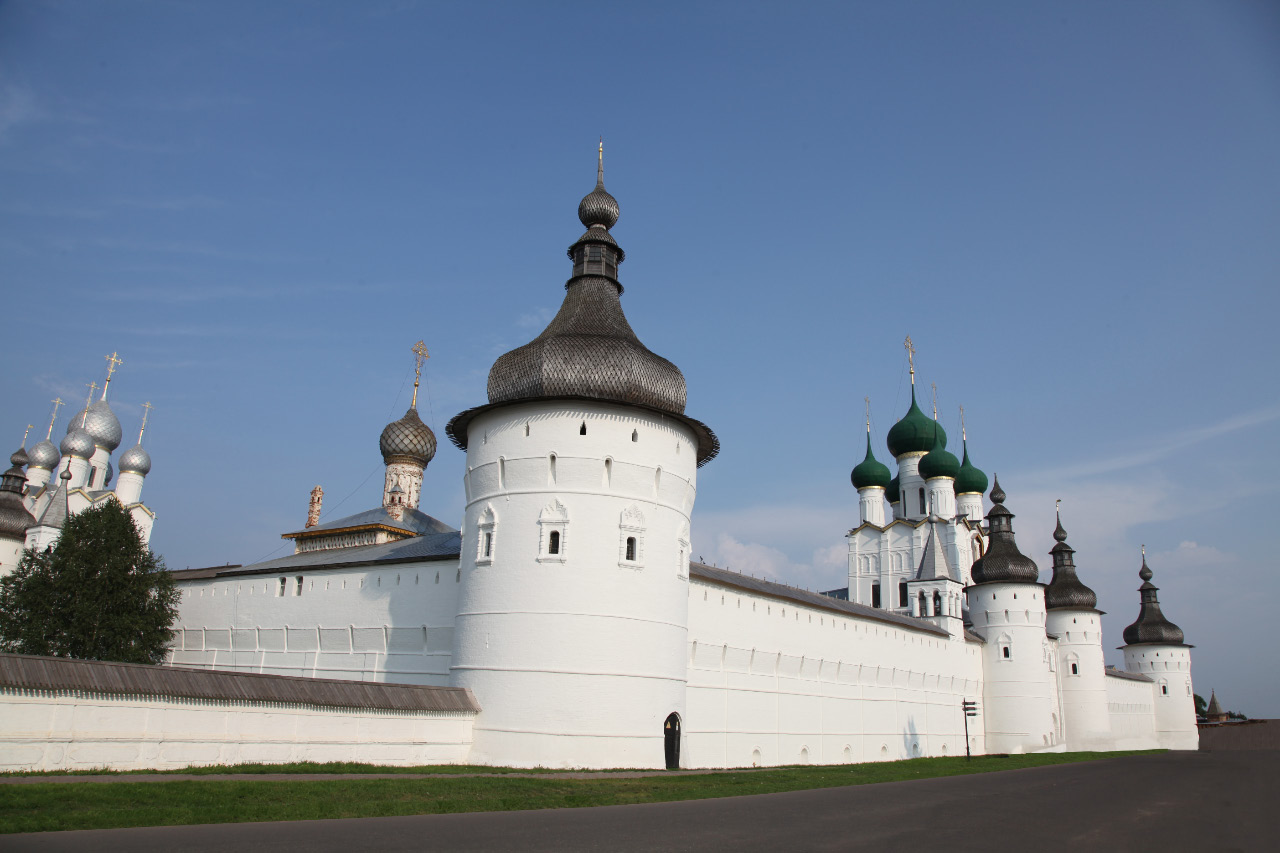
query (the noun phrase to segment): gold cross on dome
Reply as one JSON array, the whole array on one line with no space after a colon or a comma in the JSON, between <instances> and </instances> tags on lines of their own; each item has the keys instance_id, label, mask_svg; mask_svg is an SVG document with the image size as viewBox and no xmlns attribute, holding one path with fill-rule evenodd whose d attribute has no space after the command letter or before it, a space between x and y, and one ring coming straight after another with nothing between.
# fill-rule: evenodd
<instances>
[{"instance_id":1,"label":"gold cross on dome","mask_svg":"<svg viewBox=\"0 0 1280 853\"><path fill-rule=\"evenodd\" d=\"M108 364L108 370L103 389L102 399L105 400L110 381L116 369L119 365L123 364L123 360L118 357L118 353L113 351L112 355L104 357Z\"/></svg>"},{"instance_id":2,"label":"gold cross on dome","mask_svg":"<svg viewBox=\"0 0 1280 853\"><path fill-rule=\"evenodd\" d=\"M931 383L932 394L933 416L934 420L937 421L937 389L936 382Z\"/></svg>"},{"instance_id":3,"label":"gold cross on dome","mask_svg":"<svg viewBox=\"0 0 1280 853\"><path fill-rule=\"evenodd\" d=\"M908 355L911 380L911 383L914 387L914 378L915 374L914 369L914 355L916 351L911 338L909 334L905 340L905 346Z\"/></svg>"},{"instance_id":4,"label":"gold cross on dome","mask_svg":"<svg viewBox=\"0 0 1280 853\"><path fill-rule=\"evenodd\" d=\"M864 397L866 424L867 433L870 434L870 405L869 396Z\"/></svg>"},{"instance_id":5,"label":"gold cross on dome","mask_svg":"<svg viewBox=\"0 0 1280 853\"><path fill-rule=\"evenodd\" d=\"M965 421L964 408L962 404L959 407L961 423L962 427L962 442L967 440Z\"/></svg>"},{"instance_id":6,"label":"gold cross on dome","mask_svg":"<svg viewBox=\"0 0 1280 853\"><path fill-rule=\"evenodd\" d=\"M28 424L24 432L24 436L21 447L25 448L25 444L28 437L30 430L35 426L32 424Z\"/></svg>"},{"instance_id":7,"label":"gold cross on dome","mask_svg":"<svg viewBox=\"0 0 1280 853\"><path fill-rule=\"evenodd\" d=\"M145 430L149 416L149 414L153 407L151 403L148 401L141 406L144 408L144 413L138 439L138 443L140 446L142 440L143 434Z\"/></svg>"},{"instance_id":8,"label":"gold cross on dome","mask_svg":"<svg viewBox=\"0 0 1280 853\"><path fill-rule=\"evenodd\" d=\"M50 440L52 432L53 425L56 420L59 408L64 405L64 401L59 396L52 401L54 406L50 421L46 440Z\"/></svg>"},{"instance_id":9,"label":"gold cross on dome","mask_svg":"<svg viewBox=\"0 0 1280 853\"><path fill-rule=\"evenodd\" d=\"M87 414L88 408L92 403L93 394L94 394L98 387L94 381L85 385L90 389L86 403L86 409L82 416L81 428L83 428L87 420Z\"/></svg>"},{"instance_id":10,"label":"gold cross on dome","mask_svg":"<svg viewBox=\"0 0 1280 853\"><path fill-rule=\"evenodd\" d=\"M424 362L429 356L424 340L420 340L412 347L411 351L415 354L415 380L411 408L416 408L417 395L420 382L422 369Z\"/></svg>"}]
</instances>

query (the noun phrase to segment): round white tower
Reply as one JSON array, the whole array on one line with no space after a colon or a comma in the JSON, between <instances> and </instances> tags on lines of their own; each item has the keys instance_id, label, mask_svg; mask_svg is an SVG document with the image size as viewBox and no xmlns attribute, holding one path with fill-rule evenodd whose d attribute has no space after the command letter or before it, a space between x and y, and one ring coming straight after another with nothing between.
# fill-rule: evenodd
<instances>
[{"instance_id":1,"label":"round white tower","mask_svg":"<svg viewBox=\"0 0 1280 853\"><path fill-rule=\"evenodd\" d=\"M990 497L993 505L988 513L989 543L985 554L973 564L971 571L974 584L966 590L969 612L974 631L983 636L983 716L989 753L1024 753L1056 746L1060 740L1056 689L1048 662L1049 646L1045 630L1046 614L1044 587L1037 582L1039 572L1034 562L1018 551L1010 520L1015 516L1003 506L1005 495L996 478Z\"/></svg>"},{"instance_id":2,"label":"round white tower","mask_svg":"<svg viewBox=\"0 0 1280 853\"><path fill-rule=\"evenodd\" d=\"M1101 618L1103 613L1096 608L1096 594L1079 580L1073 560L1074 551L1066 542L1067 535L1059 516L1054 535L1056 542L1050 552L1053 562L1053 577L1045 591L1048 632L1058 637L1058 667L1065 737L1069 750L1110 749L1112 741L1105 680L1105 661L1102 647Z\"/></svg>"},{"instance_id":3,"label":"round white tower","mask_svg":"<svg viewBox=\"0 0 1280 853\"><path fill-rule=\"evenodd\" d=\"M601 170L595 190L582 200L578 215L588 230L568 251L574 265L560 312L538 339L499 358L488 377L489 404L457 415L446 428L453 442L467 451L466 496L459 598L451 681L474 692L483 710L475 722L472 761L522 766L595 767L664 767L666 721L685 716L688 593L689 521L696 491L696 469L718 452L718 442L707 427L685 415L685 381L677 368L639 343L621 311L617 266L624 257L609 231L619 215L616 200L604 190Z\"/></svg>"},{"instance_id":4,"label":"round white tower","mask_svg":"<svg viewBox=\"0 0 1280 853\"><path fill-rule=\"evenodd\" d=\"M1143 560L1139 575L1143 582L1140 587L1141 607L1137 620L1123 631L1125 667L1127 671L1145 675L1152 679L1156 735L1161 746L1167 749L1198 750L1198 740L1191 673L1190 645L1185 643L1182 630L1163 616L1157 595L1158 589L1151 582L1153 574L1146 562L1143 547Z\"/></svg>"}]
</instances>

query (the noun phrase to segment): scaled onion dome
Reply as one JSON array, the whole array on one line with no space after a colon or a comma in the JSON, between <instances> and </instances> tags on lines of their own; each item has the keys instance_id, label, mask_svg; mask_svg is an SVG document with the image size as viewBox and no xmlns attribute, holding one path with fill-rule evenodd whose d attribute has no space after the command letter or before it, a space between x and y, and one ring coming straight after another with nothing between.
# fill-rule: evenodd
<instances>
[{"instance_id":1,"label":"scaled onion dome","mask_svg":"<svg viewBox=\"0 0 1280 853\"><path fill-rule=\"evenodd\" d=\"M993 506L987 515L989 530L989 540L986 552L971 566L971 573L974 584L1003 582L1020 583L1035 583L1038 578L1038 569L1035 563L1018 550L1011 524L1014 515L1002 505L1006 496L996 478L990 496Z\"/></svg>"},{"instance_id":2,"label":"scaled onion dome","mask_svg":"<svg viewBox=\"0 0 1280 853\"><path fill-rule=\"evenodd\" d=\"M95 450L95 443L93 438L86 430L77 428L71 431L65 436L60 444L60 449L62 456L66 456L88 459L92 456Z\"/></svg>"},{"instance_id":3,"label":"scaled onion dome","mask_svg":"<svg viewBox=\"0 0 1280 853\"><path fill-rule=\"evenodd\" d=\"M673 363L653 353L639 341L623 312L619 299L623 289L618 278L618 267L626 257L608 230L619 220L619 203L604 187L601 156L595 188L579 203L578 216L587 230L567 251L573 265L562 305L545 330L532 341L499 357L490 370L487 387L489 405L560 398L595 400L642 407L675 417L694 432L697 440L697 461L700 466L718 454L719 442L709 428L684 414L687 398L685 377ZM462 412L450 421L447 431L453 443L464 450L467 445L467 425L485 406Z\"/></svg>"},{"instance_id":4,"label":"scaled onion dome","mask_svg":"<svg viewBox=\"0 0 1280 853\"><path fill-rule=\"evenodd\" d=\"M11 465L20 468L25 467L29 461L29 456L25 447L21 447L11 455Z\"/></svg>"},{"instance_id":5,"label":"scaled onion dome","mask_svg":"<svg viewBox=\"0 0 1280 853\"><path fill-rule=\"evenodd\" d=\"M1147 565L1144 552L1143 560L1139 575L1143 582L1139 589L1141 598L1140 612L1136 621L1124 629L1123 638L1126 644L1154 644L1183 645L1184 635L1182 630L1163 616L1157 596L1158 588L1151 583L1153 573Z\"/></svg>"},{"instance_id":6,"label":"scaled onion dome","mask_svg":"<svg viewBox=\"0 0 1280 853\"><path fill-rule=\"evenodd\" d=\"M0 538L23 540L27 529L35 525L36 520L23 503L22 492L26 477L20 467L16 465L0 475Z\"/></svg>"},{"instance_id":7,"label":"scaled onion dome","mask_svg":"<svg viewBox=\"0 0 1280 853\"><path fill-rule=\"evenodd\" d=\"M1097 599L1096 594L1079 580L1073 561L1074 550L1066 543L1067 534L1058 515L1054 537L1056 543L1049 552L1053 561L1053 577L1045 591L1046 608L1051 609L1096 609Z\"/></svg>"},{"instance_id":8,"label":"scaled onion dome","mask_svg":"<svg viewBox=\"0 0 1280 853\"><path fill-rule=\"evenodd\" d=\"M984 472L972 465L969 459L967 451L967 440L963 444L963 458L957 475L956 475L954 488L957 495L968 494L984 494L988 487L988 479Z\"/></svg>"},{"instance_id":9,"label":"scaled onion dome","mask_svg":"<svg viewBox=\"0 0 1280 853\"><path fill-rule=\"evenodd\" d=\"M32 447L28 454L28 468L39 468L51 471L57 466L61 458L58 448L47 439L39 442Z\"/></svg>"},{"instance_id":10,"label":"scaled onion dome","mask_svg":"<svg viewBox=\"0 0 1280 853\"><path fill-rule=\"evenodd\" d=\"M389 464L399 461L407 461L425 467L435 455L437 447L437 441L433 432L420 418L416 408L411 407L401 419L389 423L381 433L379 444L384 463Z\"/></svg>"},{"instance_id":11,"label":"scaled onion dome","mask_svg":"<svg viewBox=\"0 0 1280 853\"><path fill-rule=\"evenodd\" d=\"M105 400L97 400L70 420L67 430L68 435L77 429L82 429L90 435L95 445L113 453L120 445L122 438L122 429L119 421Z\"/></svg>"},{"instance_id":12,"label":"scaled onion dome","mask_svg":"<svg viewBox=\"0 0 1280 853\"><path fill-rule=\"evenodd\" d=\"M888 488L891 482L891 477L889 468L875 459L872 451L870 433L868 431L866 453L863 461L853 468L851 475L851 481L855 489L861 490L865 488L873 487Z\"/></svg>"},{"instance_id":13,"label":"scaled onion dome","mask_svg":"<svg viewBox=\"0 0 1280 853\"><path fill-rule=\"evenodd\" d=\"M132 473L145 477L150 471L152 462L149 453L139 444L121 454L119 462L121 474Z\"/></svg>"},{"instance_id":14,"label":"scaled onion dome","mask_svg":"<svg viewBox=\"0 0 1280 853\"><path fill-rule=\"evenodd\" d=\"M939 438L942 428L934 421L935 436L930 451L920 460L918 471L921 477L926 480L942 477L956 479L960 469L960 463L953 454L945 450Z\"/></svg>"},{"instance_id":15,"label":"scaled onion dome","mask_svg":"<svg viewBox=\"0 0 1280 853\"><path fill-rule=\"evenodd\" d=\"M911 392L912 396L910 408L904 417L894 424L887 434L887 445L890 453L896 458L911 452L928 453L934 445L934 431L936 427L941 446L945 449L947 442L946 434L942 427L923 413L918 406L915 395L915 388L913 383Z\"/></svg>"},{"instance_id":16,"label":"scaled onion dome","mask_svg":"<svg viewBox=\"0 0 1280 853\"><path fill-rule=\"evenodd\" d=\"M895 475L890 482L886 490L886 500L891 504L900 503L900 480L898 475Z\"/></svg>"}]
</instances>

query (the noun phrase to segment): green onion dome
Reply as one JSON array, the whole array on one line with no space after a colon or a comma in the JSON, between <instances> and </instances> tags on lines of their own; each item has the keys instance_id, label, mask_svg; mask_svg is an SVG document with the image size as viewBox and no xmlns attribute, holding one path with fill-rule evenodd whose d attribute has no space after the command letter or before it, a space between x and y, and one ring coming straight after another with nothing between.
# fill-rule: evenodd
<instances>
[{"instance_id":1,"label":"green onion dome","mask_svg":"<svg viewBox=\"0 0 1280 853\"><path fill-rule=\"evenodd\" d=\"M889 431L887 437L887 448L895 459L912 452L927 453L933 446L935 428L945 449L947 441L945 431L921 411L917 403L913 384L911 404L907 413Z\"/></svg>"},{"instance_id":2,"label":"green onion dome","mask_svg":"<svg viewBox=\"0 0 1280 853\"><path fill-rule=\"evenodd\" d=\"M971 493L980 495L986 493L988 486L988 479L984 472L972 465L967 454L967 442L963 442L963 457L960 467L955 479L955 493L958 495Z\"/></svg>"},{"instance_id":3,"label":"green onion dome","mask_svg":"<svg viewBox=\"0 0 1280 853\"><path fill-rule=\"evenodd\" d=\"M886 490L886 500L891 504L900 503L900 482L899 478L896 474L890 482Z\"/></svg>"},{"instance_id":4,"label":"green onion dome","mask_svg":"<svg viewBox=\"0 0 1280 853\"><path fill-rule=\"evenodd\" d=\"M891 477L889 468L875 459L872 451L870 433L868 431L866 454L864 460L853 469L851 475L851 482L856 489L861 490L865 488L874 487L886 488L890 485Z\"/></svg>"},{"instance_id":5,"label":"green onion dome","mask_svg":"<svg viewBox=\"0 0 1280 853\"><path fill-rule=\"evenodd\" d=\"M918 471L922 478L927 480L939 477L956 478L960 469L960 463L954 455L944 449L938 436L942 429L934 422L936 427L934 440L931 449L920 461Z\"/></svg>"}]
</instances>

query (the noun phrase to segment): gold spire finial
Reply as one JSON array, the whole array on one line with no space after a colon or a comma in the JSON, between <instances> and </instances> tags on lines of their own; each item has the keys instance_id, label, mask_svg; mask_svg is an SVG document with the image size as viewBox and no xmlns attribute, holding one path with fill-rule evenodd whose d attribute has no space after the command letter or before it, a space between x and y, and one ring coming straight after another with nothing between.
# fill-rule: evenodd
<instances>
[{"instance_id":1,"label":"gold spire finial","mask_svg":"<svg viewBox=\"0 0 1280 853\"><path fill-rule=\"evenodd\" d=\"M931 383L933 412L933 419L937 421L937 389L936 382Z\"/></svg>"},{"instance_id":2,"label":"gold spire finial","mask_svg":"<svg viewBox=\"0 0 1280 853\"><path fill-rule=\"evenodd\" d=\"M416 409L416 403L421 376L421 373L424 361L429 357L427 349L422 339L413 346L411 350L415 355L415 378L413 395L411 404L411 408Z\"/></svg>"},{"instance_id":3,"label":"gold spire finial","mask_svg":"<svg viewBox=\"0 0 1280 853\"><path fill-rule=\"evenodd\" d=\"M1060 514L1060 504L1062 503L1062 499L1055 499L1055 514Z\"/></svg>"},{"instance_id":4,"label":"gold spire finial","mask_svg":"<svg viewBox=\"0 0 1280 853\"><path fill-rule=\"evenodd\" d=\"M603 187L603 136L601 135L599 139L598 154L598 185Z\"/></svg>"},{"instance_id":5,"label":"gold spire finial","mask_svg":"<svg viewBox=\"0 0 1280 853\"><path fill-rule=\"evenodd\" d=\"M102 391L102 400L106 400L108 387L112 377L116 369L119 365L123 364L123 360L118 357L118 353L113 351L110 356L104 357L108 364L108 369L107 376Z\"/></svg>"},{"instance_id":6,"label":"gold spire finial","mask_svg":"<svg viewBox=\"0 0 1280 853\"><path fill-rule=\"evenodd\" d=\"M1145 563L1145 544L1140 545L1142 557Z\"/></svg>"},{"instance_id":7,"label":"gold spire finial","mask_svg":"<svg viewBox=\"0 0 1280 853\"><path fill-rule=\"evenodd\" d=\"M914 388L915 383L914 360L915 349L910 334L905 339L905 346L908 355L911 384Z\"/></svg>"},{"instance_id":8,"label":"gold spire finial","mask_svg":"<svg viewBox=\"0 0 1280 853\"><path fill-rule=\"evenodd\" d=\"M59 408L64 405L64 401L59 396L52 401L54 406L49 425L46 440L50 440L51 438L53 425L56 420Z\"/></svg>"},{"instance_id":9,"label":"gold spire finial","mask_svg":"<svg viewBox=\"0 0 1280 853\"><path fill-rule=\"evenodd\" d=\"M961 423L962 427L962 443L967 441L967 437L965 423L964 407L961 404L959 407Z\"/></svg>"},{"instance_id":10,"label":"gold spire finial","mask_svg":"<svg viewBox=\"0 0 1280 853\"><path fill-rule=\"evenodd\" d=\"M28 437L30 430L35 426L32 424L28 424L25 431L21 447L25 449L25 444Z\"/></svg>"},{"instance_id":11,"label":"gold spire finial","mask_svg":"<svg viewBox=\"0 0 1280 853\"><path fill-rule=\"evenodd\" d=\"M84 428L87 418L88 407L92 404L93 400L92 398L98 387L94 381L85 385L90 389L86 403L85 411L82 414L81 428Z\"/></svg>"},{"instance_id":12,"label":"gold spire finial","mask_svg":"<svg viewBox=\"0 0 1280 853\"><path fill-rule=\"evenodd\" d=\"M864 396L866 424L866 429L869 436L870 433L870 409L871 411L869 396L865 397Z\"/></svg>"},{"instance_id":13,"label":"gold spire finial","mask_svg":"<svg viewBox=\"0 0 1280 853\"><path fill-rule=\"evenodd\" d=\"M146 428L149 414L153 407L151 403L148 401L143 403L144 413L137 443L141 445L143 434Z\"/></svg>"}]
</instances>

